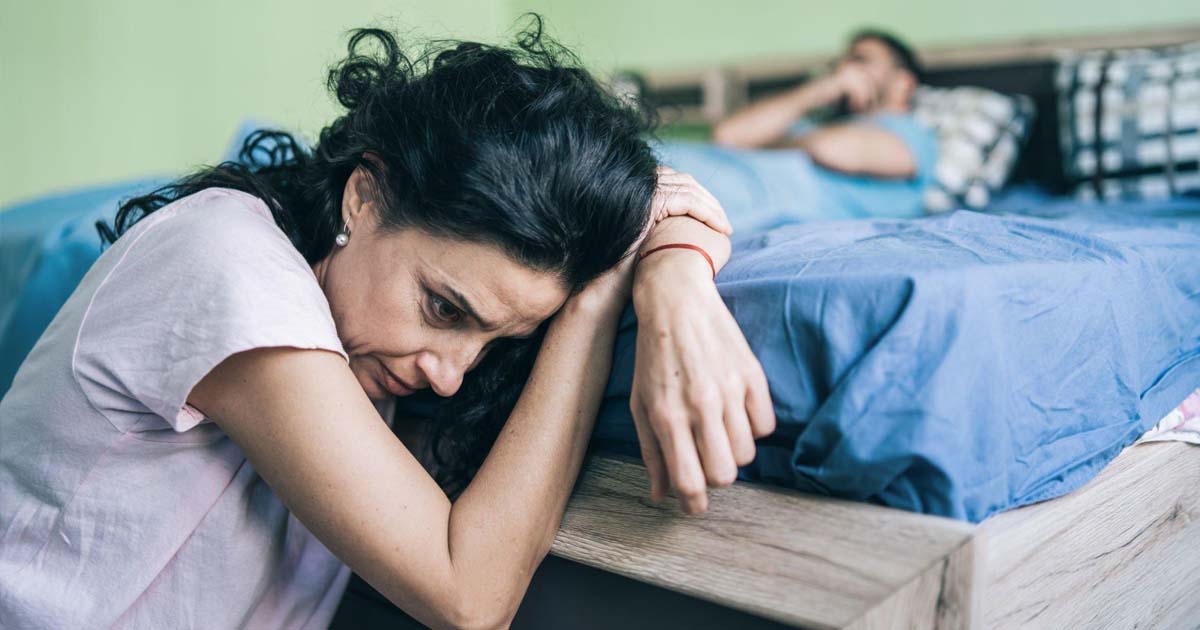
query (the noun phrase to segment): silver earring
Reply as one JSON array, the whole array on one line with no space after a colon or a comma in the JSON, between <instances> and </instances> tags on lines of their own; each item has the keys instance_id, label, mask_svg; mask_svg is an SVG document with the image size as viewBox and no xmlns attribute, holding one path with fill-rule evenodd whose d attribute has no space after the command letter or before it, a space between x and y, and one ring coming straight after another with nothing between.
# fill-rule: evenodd
<instances>
[{"instance_id":1,"label":"silver earring","mask_svg":"<svg viewBox=\"0 0 1200 630\"><path fill-rule=\"evenodd\" d=\"M337 233L335 237L335 242L337 246L343 247L347 245L350 237L350 231L347 225L343 223L343 226Z\"/></svg>"}]
</instances>

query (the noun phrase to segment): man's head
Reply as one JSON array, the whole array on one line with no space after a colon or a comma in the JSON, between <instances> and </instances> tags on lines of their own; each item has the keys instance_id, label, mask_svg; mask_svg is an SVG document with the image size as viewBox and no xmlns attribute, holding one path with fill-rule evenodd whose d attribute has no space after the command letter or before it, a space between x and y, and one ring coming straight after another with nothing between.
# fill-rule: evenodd
<instances>
[{"instance_id":1,"label":"man's head","mask_svg":"<svg viewBox=\"0 0 1200 630\"><path fill-rule=\"evenodd\" d=\"M875 83L877 99L873 109L908 110L917 84L922 78L923 71L913 50L894 35L881 30L863 29L851 36L846 53L839 62L839 66L854 64L864 70Z\"/></svg>"}]
</instances>

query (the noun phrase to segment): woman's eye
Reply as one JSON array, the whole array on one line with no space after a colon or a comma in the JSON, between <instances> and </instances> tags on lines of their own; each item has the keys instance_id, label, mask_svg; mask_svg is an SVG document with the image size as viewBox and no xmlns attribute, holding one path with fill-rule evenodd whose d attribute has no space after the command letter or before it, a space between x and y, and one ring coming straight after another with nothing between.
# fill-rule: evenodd
<instances>
[{"instance_id":1,"label":"woman's eye","mask_svg":"<svg viewBox=\"0 0 1200 630\"><path fill-rule=\"evenodd\" d=\"M444 299L436 295L431 294L431 298L432 308L435 316L439 319L446 322L456 322L460 320L462 315L460 311L453 305Z\"/></svg>"}]
</instances>

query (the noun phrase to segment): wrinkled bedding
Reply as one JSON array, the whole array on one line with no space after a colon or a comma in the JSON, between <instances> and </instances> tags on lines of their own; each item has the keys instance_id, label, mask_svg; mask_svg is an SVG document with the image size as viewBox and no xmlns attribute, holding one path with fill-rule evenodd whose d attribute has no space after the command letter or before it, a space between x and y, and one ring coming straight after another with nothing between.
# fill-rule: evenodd
<instances>
[{"instance_id":1,"label":"wrinkled bedding","mask_svg":"<svg viewBox=\"0 0 1200 630\"><path fill-rule=\"evenodd\" d=\"M736 239L732 260L718 277L719 288L767 372L778 420L777 434L760 442L758 459L740 472L742 478L784 485L805 491L977 522L996 512L1059 496L1082 485L1200 385L1200 203L1167 207L1137 215L1088 207L1060 207L1051 218L961 212L918 220L871 220L794 225ZM595 437L597 448L638 454L628 406L637 318L627 311L615 353L614 369Z\"/></svg>"}]
</instances>

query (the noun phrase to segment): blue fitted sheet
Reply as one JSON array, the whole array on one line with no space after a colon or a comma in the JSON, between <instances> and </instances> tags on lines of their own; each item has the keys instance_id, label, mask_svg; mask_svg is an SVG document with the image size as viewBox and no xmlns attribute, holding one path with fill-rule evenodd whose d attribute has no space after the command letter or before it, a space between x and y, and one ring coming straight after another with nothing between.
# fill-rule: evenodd
<instances>
[{"instance_id":1,"label":"blue fitted sheet","mask_svg":"<svg viewBox=\"0 0 1200 630\"><path fill-rule=\"evenodd\" d=\"M1200 384L1200 203L1183 203L1139 215L1092 206L1059 208L1054 219L962 212L927 219L830 222L791 226L736 240L733 258L717 279L719 288L767 372L778 420L777 434L760 442L758 459L740 475L807 491L977 522L996 512L1058 496L1082 485ZM615 352L614 370L595 435L598 448L638 454L628 403L637 321L627 312Z\"/></svg>"}]
</instances>

